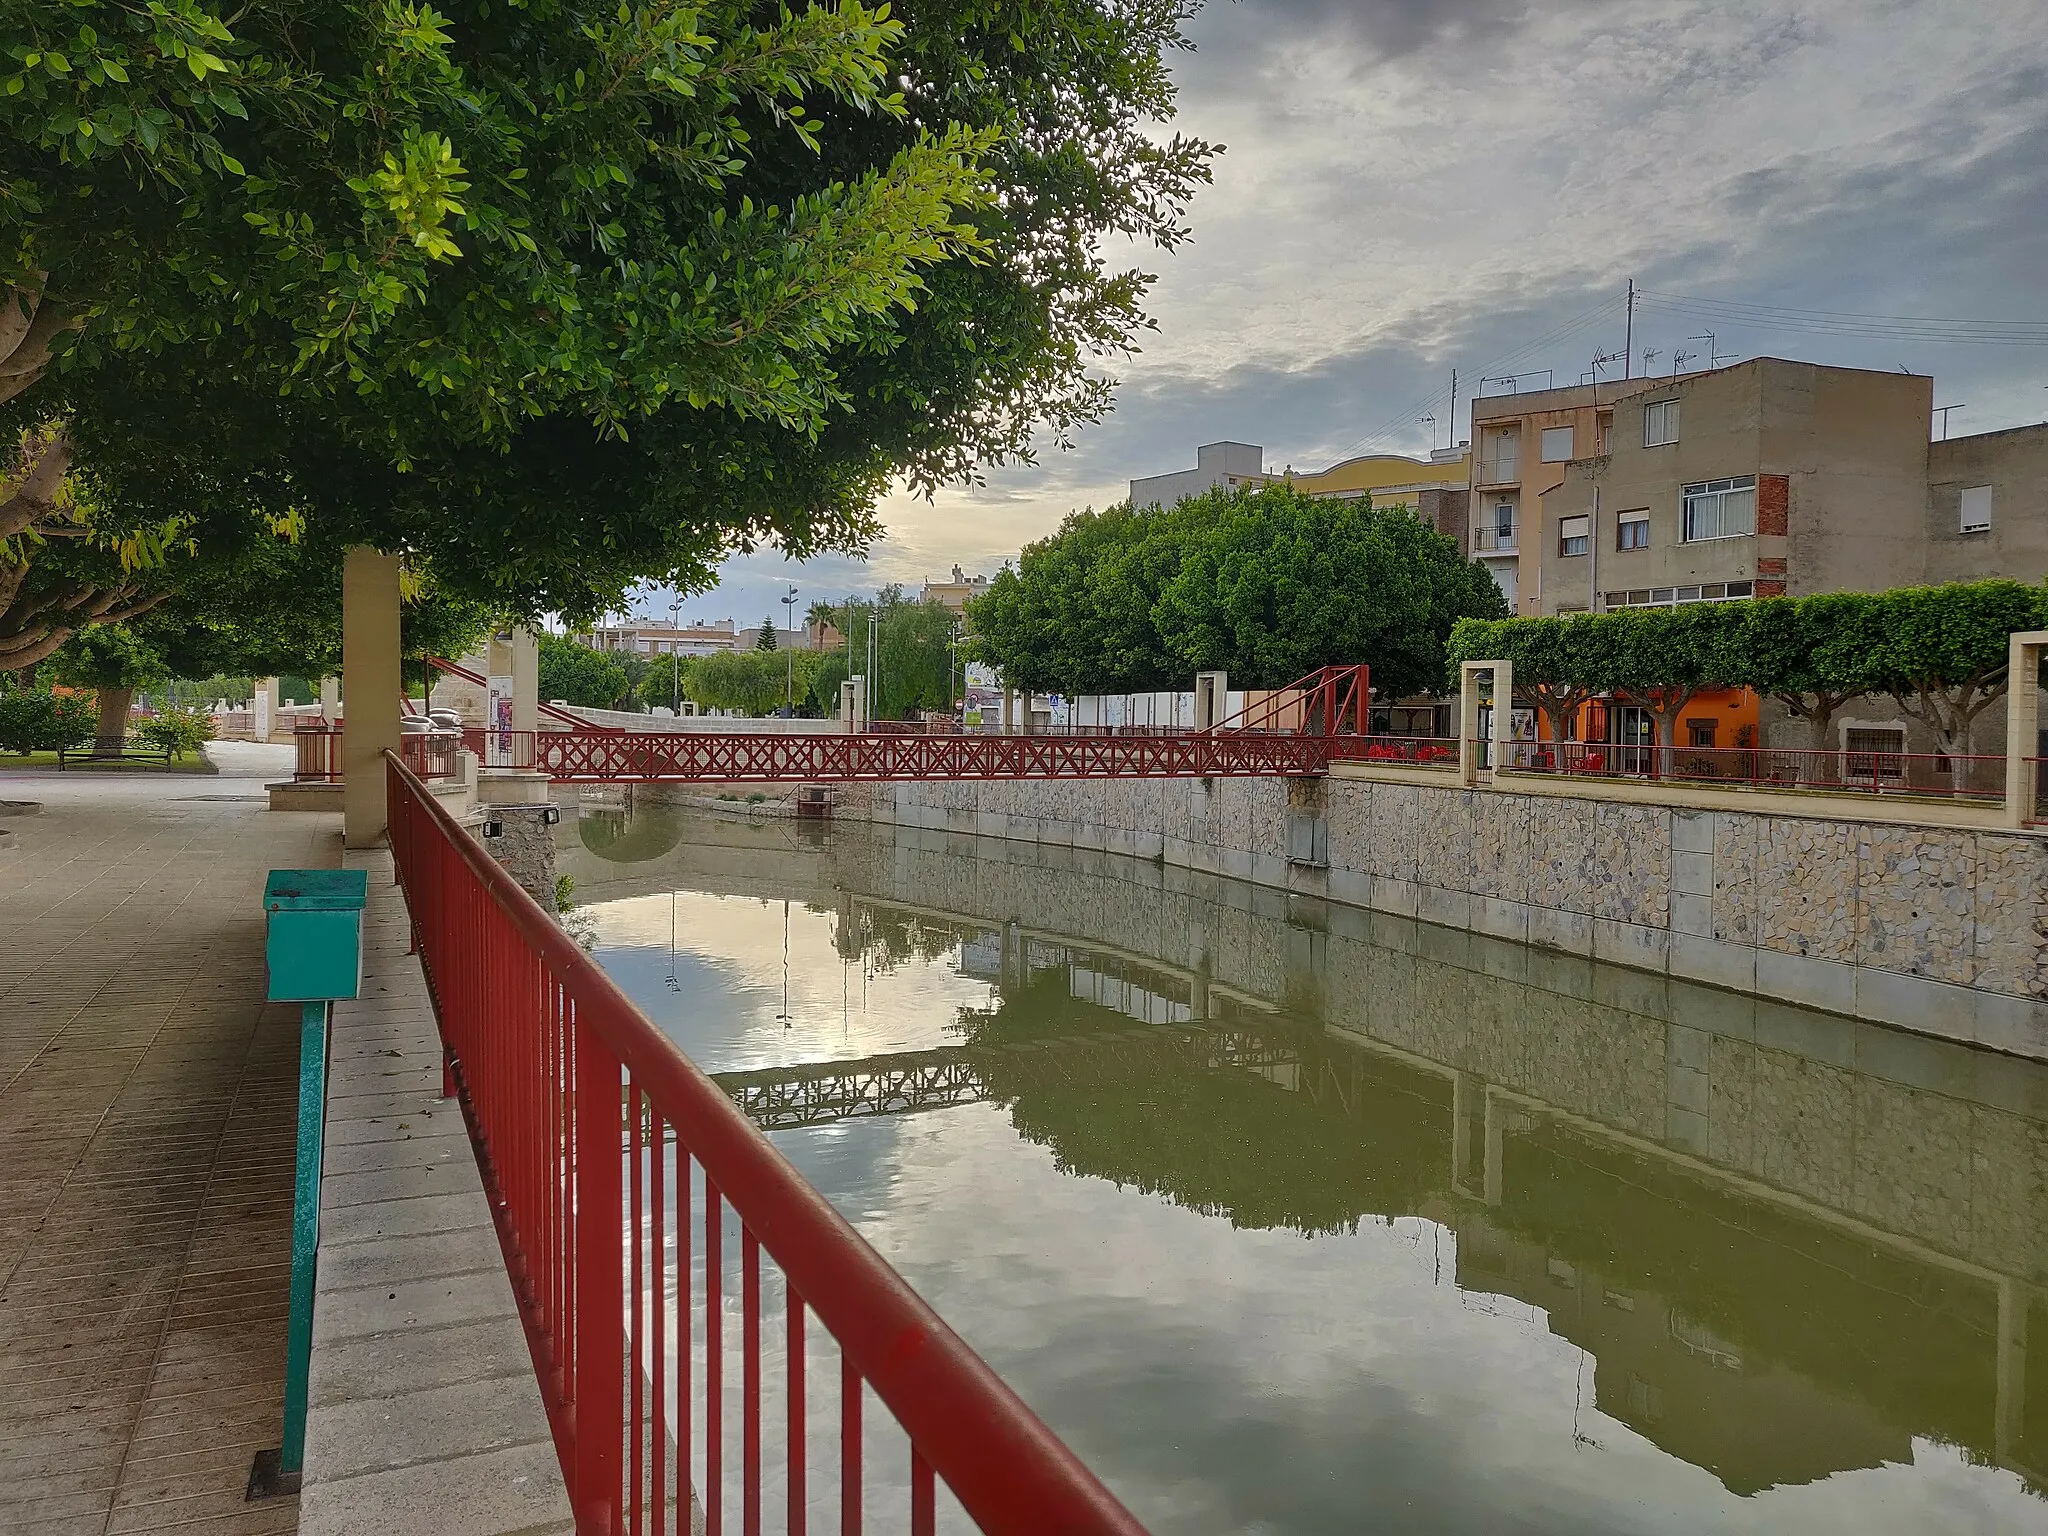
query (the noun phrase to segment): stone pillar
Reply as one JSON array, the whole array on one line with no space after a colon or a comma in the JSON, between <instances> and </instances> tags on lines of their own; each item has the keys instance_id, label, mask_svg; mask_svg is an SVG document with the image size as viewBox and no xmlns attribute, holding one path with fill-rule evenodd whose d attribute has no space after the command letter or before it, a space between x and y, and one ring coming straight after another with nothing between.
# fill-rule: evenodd
<instances>
[{"instance_id":1,"label":"stone pillar","mask_svg":"<svg viewBox=\"0 0 2048 1536\"><path fill-rule=\"evenodd\" d=\"M1228 685L1227 673L1223 671L1209 671L1196 673L1194 693L1194 730L1205 731L1213 729L1223 721L1227 711Z\"/></svg>"},{"instance_id":2,"label":"stone pillar","mask_svg":"<svg viewBox=\"0 0 2048 1536\"><path fill-rule=\"evenodd\" d=\"M539 658L538 637L532 629L522 625L512 628L509 650L509 673L513 680L513 731L529 733L538 730L539 674Z\"/></svg>"},{"instance_id":3,"label":"stone pillar","mask_svg":"<svg viewBox=\"0 0 2048 1536\"><path fill-rule=\"evenodd\" d=\"M483 846L550 915L558 915L552 805L536 803L490 804L483 808L486 829L495 828L496 835L484 837Z\"/></svg>"},{"instance_id":4,"label":"stone pillar","mask_svg":"<svg viewBox=\"0 0 2048 1536\"><path fill-rule=\"evenodd\" d=\"M319 703L323 721L331 725L341 718L340 699L340 678L331 676L319 680Z\"/></svg>"},{"instance_id":5,"label":"stone pillar","mask_svg":"<svg viewBox=\"0 0 2048 1536\"><path fill-rule=\"evenodd\" d=\"M1492 723L1490 764L1496 774L1512 765L1513 721L1513 680L1512 663L1506 660L1492 662Z\"/></svg>"},{"instance_id":6,"label":"stone pillar","mask_svg":"<svg viewBox=\"0 0 2048 1536\"><path fill-rule=\"evenodd\" d=\"M2038 681L2044 649L2048 649L2048 631L2014 632L2010 638L2006 735L2005 824L2017 828L2026 826L2034 817L2038 742L2040 689Z\"/></svg>"},{"instance_id":7,"label":"stone pillar","mask_svg":"<svg viewBox=\"0 0 2048 1536\"><path fill-rule=\"evenodd\" d=\"M343 742L345 843L350 849L378 846L385 838L388 823L384 753L400 745L400 701L402 694L399 558L365 546L351 546L345 553L343 575L344 625L343 680L349 704Z\"/></svg>"},{"instance_id":8,"label":"stone pillar","mask_svg":"<svg viewBox=\"0 0 2048 1536\"><path fill-rule=\"evenodd\" d=\"M252 739L258 742L269 743L279 716L280 696L279 678L274 676L255 679L252 699Z\"/></svg>"}]
</instances>

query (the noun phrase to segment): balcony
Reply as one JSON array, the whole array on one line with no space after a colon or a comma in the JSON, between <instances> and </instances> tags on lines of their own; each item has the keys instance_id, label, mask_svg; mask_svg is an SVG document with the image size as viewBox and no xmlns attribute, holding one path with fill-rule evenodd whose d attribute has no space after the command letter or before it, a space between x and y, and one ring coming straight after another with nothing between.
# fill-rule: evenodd
<instances>
[{"instance_id":1,"label":"balcony","mask_svg":"<svg viewBox=\"0 0 2048 1536\"><path fill-rule=\"evenodd\" d=\"M1518 554L1517 531L1513 527L1502 528L1492 523L1473 528L1471 550L1476 556Z\"/></svg>"},{"instance_id":2,"label":"balcony","mask_svg":"<svg viewBox=\"0 0 2048 1536\"><path fill-rule=\"evenodd\" d=\"M1519 484L1519 454L1507 454L1474 459L1474 484L1479 487Z\"/></svg>"}]
</instances>

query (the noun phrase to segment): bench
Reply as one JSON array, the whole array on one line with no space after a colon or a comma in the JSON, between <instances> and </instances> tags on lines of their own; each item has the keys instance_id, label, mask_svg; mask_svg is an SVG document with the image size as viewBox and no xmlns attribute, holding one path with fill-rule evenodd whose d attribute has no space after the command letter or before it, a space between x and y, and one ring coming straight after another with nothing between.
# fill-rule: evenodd
<instances>
[{"instance_id":1,"label":"bench","mask_svg":"<svg viewBox=\"0 0 2048 1536\"><path fill-rule=\"evenodd\" d=\"M173 760L169 749L144 745L119 737L102 737L94 740L90 747L59 748L56 761L60 770L67 768L71 761L102 762L156 762L168 768Z\"/></svg>"}]
</instances>

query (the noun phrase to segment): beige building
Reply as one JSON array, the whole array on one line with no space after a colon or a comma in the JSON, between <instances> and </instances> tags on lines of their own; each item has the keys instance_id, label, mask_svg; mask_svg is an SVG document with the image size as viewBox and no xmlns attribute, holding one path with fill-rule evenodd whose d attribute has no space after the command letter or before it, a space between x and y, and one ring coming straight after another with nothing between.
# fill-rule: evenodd
<instances>
[{"instance_id":1,"label":"beige building","mask_svg":"<svg viewBox=\"0 0 2048 1536\"><path fill-rule=\"evenodd\" d=\"M694 620L688 625L664 624L650 621L599 627L586 634L572 637L598 650L636 652L646 655L703 656L743 648L740 635L752 633L737 631L731 618L716 621Z\"/></svg>"},{"instance_id":2,"label":"beige building","mask_svg":"<svg viewBox=\"0 0 2048 1536\"><path fill-rule=\"evenodd\" d=\"M1536 559L1523 552L1523 571L1536 574L1523 611L1550 613L1890 587L2001 576L2036 582L2048 574L2048 425L1931 442L1931 378L1762 358L1641 388L1611 407L1595 452L1569 460L1541 498Z\"/></svg>"},{"instance_id":3,"label":"beige building","mask_svg":"<svg viewBox=\"0 0 2048 1536\"><path fill-rule=\"evenodd\" d=\"M956 615L963 615L967 602L987 592L988 578L982 575L967 576L959 565L952 566L950 580L926 581L921 590L921 600L928 603L937 603Z\"/></svg>"},{"instance_id":4,"label":"beige building","mask_svg":"<svg viewBox=\"0 0 2048 1536\"><path fill-rule=\"evenodd\" d=\"M1376 509L1407 505L1424 521L1467 547L1469 447L1435 449L1427 460L1392 454L1364 454L1345 459L1321 471L1297 472L1291 465L1276 472L1266 469L1261 445L1221 442L1197 447L1197 468L1131 480L1128 490L1133 507L1169 506L1215 489L1251 489L1285 483L1309 497L1369 501Z\"/></svg>"},{"instance_id":5,"label":"beige building","mask_svg":"<svg viewBox=\"0 0 2048 1536\"><path fill-rule=\"evenodd\" d=\"M1604 453L1618 403L1658 387L1655 380L1633 379L1476 398L1471 404L1473 443L1471 462L1469 554L1485 563L1516 613L1527 615L1556 610L1544 607L1540 558L1545 495L1563 483L1570 462Z\"/></svg>"}]
</instances>

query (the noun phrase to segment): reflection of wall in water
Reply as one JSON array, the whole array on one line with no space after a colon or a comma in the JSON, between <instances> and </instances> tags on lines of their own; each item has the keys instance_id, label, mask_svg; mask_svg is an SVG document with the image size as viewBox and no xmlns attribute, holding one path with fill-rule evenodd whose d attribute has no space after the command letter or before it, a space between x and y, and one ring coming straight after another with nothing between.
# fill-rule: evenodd
<instances>
[{"instance_id":1,"label":"reflection of wall in water","mask_svg":"<svg viewBox=\"0 0 2048 1536\"><path fill-rule=\"evenodd\" d=\"M838 879L856 889L1135 953L1273 1004L1315 999L1324 1025L1397 1047L1722 1167L2009 1275L2048 1280L2048 1067L1546 951L1114 856L1009 843L995 859L971 839L905 829L873 838L842 829L829 854Z\"/></svg>"}]
</instances>

